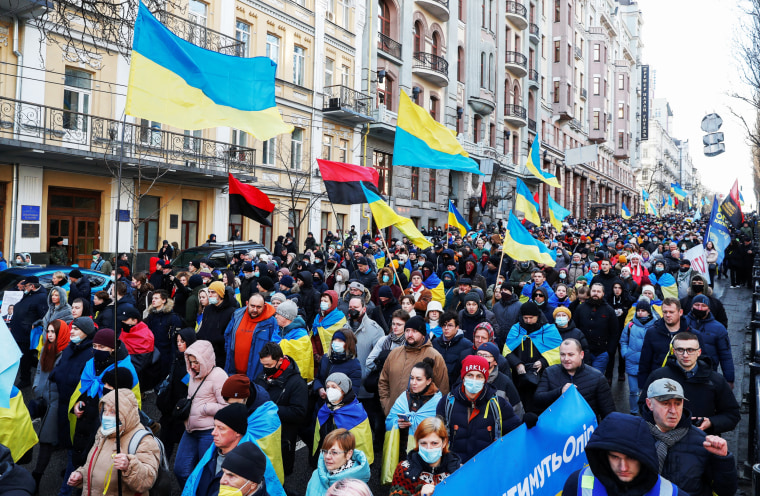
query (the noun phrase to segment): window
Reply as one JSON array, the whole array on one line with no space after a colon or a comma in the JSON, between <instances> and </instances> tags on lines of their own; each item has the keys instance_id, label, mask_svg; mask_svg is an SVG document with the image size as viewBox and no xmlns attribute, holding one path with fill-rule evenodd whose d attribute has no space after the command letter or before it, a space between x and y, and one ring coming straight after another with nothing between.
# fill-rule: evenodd
<instances>
[{"instance_id":1,"label":"window","mask_svg":"<svg viewBox=\"0 0 760 496\"><path fill-rule=\"evenodd\" d=\"M458 19L460 20L464 20L464 0L460 0L458 3Z\"/></svg>"},{"instance_id":2,"label":"window","mask_svg":"<svg viewBox=\"0 0 760 496\"><path fill-rule=\"evenodd\" d=\"M263 142L263 152L262 163L265 165L275 165L276 136L267 140Z\"/></svg>"},{"instance_id":3,"label":"window","mask_svg":"<svg viewBox=\"0 0 760 496\"><path fill-rule=\"evenodd\" d=\"M181 241L180 249L185 249L197 246L198 244L198 239L199 201L193 200L188 200L182 199Z\"/></svg>"},{"instance_id":4,"label":"window","mask_svg":"<svg viewBox=\"0 0 760 496\"><path fill-rule=\"evenodd\" d=\"M482 17L481 21L481 25L484 29L486 27L487 9L486 4L487 0L481 0L481 9L482 13L481 17Z\"/></svg>"},{"instance_id":5,"label":"window","mask_svg":"<svg viewBox=\"0 0 760 496\"><path fill-rule=\"evenodd\" d=\"M341 13L340 25L345 28L348 28L350 24L350 6L348 0L338 0L339 5Z\"/></svg>"},{"instance_id":6,"label":"window","mask_svg":"<svg viewBox=\"0 0 760 496\"><path fill-rule=\"evenodd\" d=\"M138 251L154 251L158 245L159 216L160 208L160 198L155 196L144 196L140 198L138 214L139 218L138 237Z\"/></svg>"},{"instance_id":7,"label":"window","mask_svg":"<svg viewBox=\"0 0 760 496\"><path fill-rule=\"evenodd\" d=\"M325 88L329 87L333 85L333 81L334 61L329 58L325 58L325 77L324 84Z\"/></svg>"},{"instance_id":8,"label":"window","mask_svg":"<svg viewBox=\"0 0 760 496\"><path fill-rule=\"evenodd\" d=\"M291 136L291 163L290 165L291 169L301 170L303 143L303 139L304 129L296 127L293 132Z\"/></svg>"},{"instance_id":9,"label":"window","mask_svg":"<svg viewBox=\"0 0 760 496\"><path fill-rule=\"evenodd\" d=\"M625 106L622 102L618 104L618 118L620 119L624 119L625 117Z\"/></svg>"},{"instance_id":10,"label":"window","mask_svg":"<svg viewBox=\"0 0 760 496\"><path fill-rule=\"evenodd\" d=\"M378 32L385 36L390 37L390 10L387 5L385 0L379 0L378 7Z\"/></svg>"},{"instance_id":11,"label":"window","mask_svg":"<svg viewBox=\"0 0 760 496\"><path fill-rule=\"evenodd\" d=\"M301 218L301 211L297 210L289 209L288 216L288 232L296 239L296 226L298 225Z\"/></svg>"},{"instance_id":12,"label":"window","mask_svg":"<svg viewBox=\"0 0 760 496\"><path fill-rule=\"evenodd\" d=\"M598 76L594 76L593 85L593 94L596 95L600 95L600 77Z\"/></svg>"},{"instance_id":13,"label":"window","mask_svg":"<svg viewBox=\"0 0 760 496\"><path fill-rule=\"evenodd\" d=\"M327 8L326 15L327 19L334 22L335 18L335 0L327 0Z\"/></svg>"},{"instance_id":14,"label":"window","mask_svg":"<svg viewBox=\"0 0 760 496\"><path fill-rule=\"evenodd\" d=\"M488 29L493 32L493 14L494 10L493 5L494 4L493 0L488 0Z\"/></svg>"},{"instance_id":15,"label":"window","mask_svg":"<svg viewBox=\"0 0 760 496\"><path fill-rule=\"evenodd\" d=\"M320 227L320 233L319 242L323 242L327 235L329 228L329 212L321 212Z\"/></svg>"},{"instance_id":16,"label":"window","mask_svg":"<svg viewBox=\"0 0 760 496\"><path fill-rule=\"evenodd\" d=\"M561 4L560 0L554 0L554 22L556 23L560 22L561 12Z\"/></svg>"},{"instance_id":17,"label":"window","mask_svg":"<svg viewBox=\"0 0 760 496\"><path fill-rule=\"evenodd\" d=\"M432 53L437 56L441 56L441 45L440 34L436 31L434 31L432 37Z\"/></svg>"},{"instance_id":18,"label":"window","mask_svg":"<svg viewBox=\"0 0 760 496\"><path fill-rule=\"evenodd\" d=\"M617 144L618 148L624 148L624 133L623 131L619 131L618 134L618 142Z\"/></svg>"},{"instance_id":19,"label":"window","mask_svg":"<svg viewBox=\"0 0 760 496\"><path fill-rule=\"evenodd\" d=\"M140 143L154 147L160 147L162 138L161 131L161 124L157 122L144 119L140 119Z\"/></svg>"},{"instance_id":20,"label":"window","mask_svg":"<svg viewBox=\"0 0 760 496\"><path fill-rule=\"evenodd\" d=\"M493 91L495 83L494 78L495 74L494 57L492 53L489 56L489 62L488 69L489 67L488 88L491 91Z\"/></svg>"},{"instance_id":21,"label":"window","mask_svg":"<svg viewBox=\"0 0 760 496\"><path fill-rule=\"evenodd\" d=\"M260 243L266 247L271 250L272 248L272 227L268 226L260 225L259 238Z\"/></svg>"},{"instance_id":22,"label":"window","mask_svg":"<svg viewBox=\"0 0 760 496\"><path fill-rule=\"evenodd\" d=\"M294 46L293 59L293 83L302 87L304 82L305 58L305 48L298 46Z\"/></svg>"},{"instance_id":23,"label":"window","mask_svg":"<svg viewBox=\"0 0 760 496\"><path fill-rule=\"evenodd\" d=\"M199 154L201 148L201 144L202 130L195 130L193 131L185 130L184 133L183 145L185 150L191 151Z\"/></svg>"},{"instance_id":24,"label":"window","mask_svg":"<svg viewBox=\"0 0 760 496\"><path fill-rule=\"evenodd\" d=\"M337 160L344 163L348 163L349 160L348 155L348 140L344 139L340 139L338 143L338 155Z\"/></svg>"},{"instance_id":25,"label":"window","mask_svg":"<svg viewBox=\"0 0 760 496\"><path fill-rule=\"evenodd\" d=\"M384 104L387 109L392 110L393 84L393 80L387 74L382 85L378 84L377 91L378 98L377 99L378 105Z\"/></svg>"},{"instance_id":26,"label":"window","mask_svg":"<svg viewBox=\"0 0 760 496\"><path fill-rule=\"evenodd\" d=\"M411 167L411 200L419 200L419 167Z\"/></svg>"},{"instance_id":27,"label":"window","mask_svg":"<svg viewBox=\"0 0 760 496\"><path fill-rule=\"evenodd\" d=\"M266 57L270 58L274 62L279 65L280 38L275 35L267 33L266 42Z\"/></svg>"},{"instance_id":28,"label":"window","mask_svg":"<svg viewBox=\"0 0 760 496\"><path fill-rule=\"evenodd\" d=\"M473 136L475 144L481 142L482 124L482 117L477 113L474 118Z\"/></svg>"},{"instance_id":29,"label":"window","mask_svg":"<svg viewBox=\"0 0 760 496\"><path fill-rule=\"evenodd\" d=\"M567 7L567 15L568 25L571 26L572 26L572 5L570 2Z\"/></svg>"},{"instance_id":30,"label":"window","mask_svg":"<svg viewBox=\"0 0 760 496\"><path fill-rule=\"evenodd\" d=\"M241 214L230 214L228 225L228 238L230 241L237 231L240 231L241 235L241 241L242 239L242 233L243 223Z\"/></svg>"},{"instance_id":31,"label":"window","mask_svg":"<svg viewBox=\"0 0 760 496\"><path fill-rule=\"evenodd\" d=\"M236 23L236 39L242 43L242 45L238 46L237 54L236 55L240 57L247 57L250 52L250 25L242 21L237 20Z\"/></svg>"},{"instance_id":32,"label":"window","mask_svg":"<svg viewBox=\"0 0 760 496\"><path fill-rule=\"evenodd\" d=\"M76 113L83 114L89 114L92 85L92 75L87 72L67 67L65 70L64 100L63 105L65 111L63 114L63 128L69 130L87 132L87 117L83 115L76 115Z\"/></svg>"},{"instance_id":33,"label":"window","mask_svg":"<svg viewBox=\"0 0 760 496\"><path fill-rule=\"evenodd\" d=\"M595 110L593 114L593 129L596 130L600 130L600 112L601 111Z\"/></svg>"},{"instance_id":34,"label":"window","mask_svg":"<svg viewBox=\"0 0 760 496\"><path fill-rule=\"evenodd\" d=\"M496 135L496 127L493 121L490 125L489 130L489 144L492 148L495 147Z\"/></svg>"},{"instance_id":35,"label":"window","mask_svg":"<svg viewBox=\"0 0 760 496\"><path fill-rule=\"evenodd\" d=\"M231 145L229 151L229 155L232 160L239 160L243 161L246 159L245 155L246 155L245 151L239 150L239 148L247 148L247 133L243 131L235 129L232 129L232 134Z\"/></svg>"},{"instance_id":36,"label":"window","mask_svg":"<svg viewBox=\"0 0 760 496\"><path fill-rule=\"evenodd\" d=\"M392 191L392 154L382 152L375 150L373 152L373 166L378 172L379 177L378 182L378 189L380 193L387 196L391 195Z\"/></svg>"},{"instance_id":37,"label":"window","mask_svg":"<svg viewBox=\"0 0 760 496\"><path fill-rule=\"evenodd\" d=\"M595 42L593 49L593 59L596 63L600 61L600 44L596 43Z\"/></svg>"},{"instance_id":38,"label":"window","mask_svg":"<svg viewBox=\"0 0 760 496\"><path fill-rule=\"evenodd\" d=\"M625 78L624 74L619 74L618 77L618 90L625 90Z\"/></svg>"},{"instance_id":39,"label":"window","mask_svg":"<svg viewBox=\"0 0 760 496\"><path fill-rule=\"evenodd\" d=\"M207 6L206 4L196 0L189 0L188 11L188 20L192 23L205 27L207 24ZM191 25L189 29L190 33L189 34L188 41L199 46L205 46L206 42L206 30L195 26Z\"/></svg>"},{"instance_id":40,"label":"window","mask_svg":"<svg viewBox=\"0 0 760 496\"><path fill-rule=\"evenodd\" d=\"M351 87L350 80L351 68L347 65L342 65L341 70L341 84L344 86Z\"/></svg>"},{"instance_id":41,"label":"window","mask_svg":"<svg viewBox=\"0 0 760 496\"><path fill-rule=\"evenodd\" d=\"M486 56L485 52L481 52L480 76L480 86L481 88L485 88L486 65Z\"/></svg>"},{"instance_id":42,"label":"window","mask_svg":"<svg viewBox=\"0 0 760 496\"><path fill-rule=\"evenodd\" d=\"M430 169L429 174L429 194L428 198L429 202L434 203L436 202L437 174L437 173L434 169Z\"/></svg>"},{"instance_id":43,"label":"window","mask_svg":"<svg viewBox=\"0 0 760 496\"><path fill-rule=\"evenodd\" d=\"M553 103L559 103L560 101L560 82L558 81L554 81L553 90Z\"/></svg>"},{"instance_id":44,"label":"window","mask_svg":"<svg viewBox=\"0 0 760 496\"><path fill-rule=\"evenodd\" d=\"M460 46L457 51L457 78L458 82L464 82L464 75L465 71L464 62L464 49Z\"/></svg>"},{"instance_id":45,"label":"window","mask_svg":"<svg viewBox=\"0 0 760 496\"><path fill-rule=\"evenodd\" d=\"M328 135L323 135L322 154L322 159L327 160L332 160L332 147L333 137Z\"/></svg>"},{"instance_id":46,"label":"window","mask_svg":"<svg viewBox=\"0 0 760 496\"><path fill-rule=\"evenodd\" d=\"M553 62L557 63L560 62L560 41L558 40L554 42L554 53Z\"/></svg>"},{"instance_id":47,"label":"window","mask_svg":"<svg viewBox=\"0 0 760 496\"><path fill-rule=\"evenodd\" d=\"M420 21L415 21L413 28L413 49L415 53L422 51L422 26Z\"/></svg>"},{"instance_id":48,"label":"window","mask_svg":"<svg viewBox=\"0 0 760 496\"><path fill-rule=\"evenodd\" d=\"M572 52L572 46L569 42L567 45L567 58L568 64L572 64L573 57Z\"/></svg>"},{"instance_id":49,"label":"window","mask_svg":"<svg viewBox=\"0 0 760 496\"><path fill-rule=\"evenodd\" d=\"M439 104L439 100L438 97L432 95L430 96L429 107L429 111L431 116L434 120L438 121L439 119L439 112L438 108Z\"/></svg>"}]
</instances>

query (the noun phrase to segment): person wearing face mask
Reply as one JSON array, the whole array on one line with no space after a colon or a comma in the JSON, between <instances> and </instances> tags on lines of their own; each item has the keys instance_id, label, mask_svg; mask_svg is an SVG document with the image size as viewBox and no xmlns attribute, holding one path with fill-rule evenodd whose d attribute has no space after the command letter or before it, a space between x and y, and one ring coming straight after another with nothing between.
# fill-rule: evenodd
<instances>
[{"instance_id":1,"label":"person wearing face mask","mask_svg":"<svg viewBox=\"0 0 760 496\"><path fill-rule=\"evenodd\" d=\"M520 291L527 284L532 283L532 274L533 266L530 261L517 261L514 269L510 275L509 281L516 285L519 285Z\"/></svg>"},{"instance_id":2,"label":"person wearing face mask","mask_svg":"<svg viewBox=\"0 0 760 496\"><path fill-rule=\"evenodd\" d=\"M144 384L151 388L157 380L161 380L168 373L168 369L171 362L170 343L168 335L164 338L166 343L165 358L157 357L162 363L165 359L165 366L157 368L161 375L151 377L152 367L154 363L154 351L156 347L154 334L145 322L141 322L141 316L138 310L130 305L120 305L118 319L121 323L121 327L117 334L120 340L124 345L133 365L141 379L145 380Z\"/></svg>"},{"instance_id":3,"label":"person wearing face mask","mask_svg":"<svg viewBox=\"0 0 760 496\"><path fill-rule=\"evenodd\" d=\"M223 474L220 480L218 496L268 496L266 482L264 478L267 460L265 455L254 442L245 442L239 444L226 455L221 467Z\"/></svg>"},{"instance_id":4,"label":"person wearing face mask","mask_svg":"<svg viewBox=\"0 0 760 496\"><path fill-rule=\"evenodd\" d=\"M250 262L245 262L242 266L242 276L239 289L241 301L247 301L250 297L257 289L256 285L257 283L253 266Z\"/></svg>"},{"instance_id":5,"label":"person wearing face mask","mask_svg":"<svg viewBox=\"0 0 760 496\"><path fill-rule=\"evenodd\" d=\"M530 301L533 301L538 306L542 312L547 322L553 323L553 312L556 307L547 302L548 298L545 291L540 287L534 289L531 295ZM553 298L557 295L552 295Z\"/></svg>"},{"instance_id":6,"label":"person wearing face mask","mask_svg":"<svg viewBox=\"0 0 760 496\"><path fill-rule=\"evenodd\" d=\"M449 309L452 305L456 306L457 293L458 289L456 285L457 276L454 271L446 270L441 274L441 279L444 286L445 296L445 304L443 305L444 309Z\"/></svg>"},{"instance_id":7,"label":"person wearing face mask","mask_svg":"<svg viewBox=\"0 0 760 496\"><path fill-rule=\"evenodd\" d=\"M671 298L678 298L678 290L675 279L671 274L666 271L667 264L665 260L659 258L655 263L653 273L650 274L649 279L649 283L654 287L656 296L660 299Z\"/></svg>"},{"instance_id":8,"label":"person wearing face mask","mask_svg":"<svg viewBox=\"0 0 760 496\"><path fill-rule=\"evenodd\" d=\"M356 390L362 383L362 367L356 356L356 338L353 332L348 328L343 328L334 333L327 352L320 362L319 370L312 384L312 389L317 392L322 401L326 400L326 383L327 377L334 373L341 373L349 377L352 383L352 389Z\"/></svg>"},{"instance_id":9,"label":"person wearing face mask","mask_svg":"<svg viewBox=\"0 0 760 496\"><path fill-rule=\"evenodd\" d=\"M392 268L388 266L382 268L378 271L377 278L378 284L371 289L371 301L377 305L379 304L379 292L382 287L388 287L391 291L393 296L396 300L401 297L403 293L399 284L395 279L394 273Z\"/></svg>"},{"instance_id":10,"label":"person wearing face mask","mask_svg":"<svg viewBox=\"0 0 760 496\"><path fill-rule=\"evenodd\" d=\"M631 272L631 268L628 266L623 266L620 270L620 278L622 282L624 289L633 297L637 297L640 292L640 287L632 277Z\"/></svg>"},{"instance_id":11,"label":"person wearing face mask","mask_svg":"<svg viewBox=\"0 0 760 496\"><path fill-rule=\"evenodd\" d=\"M688 314L692 308L693 298L700 294L706 296L709 301L710 312L715 319L725 327L728 328L728 318L723 303L715 296L712 288L707 283L706 278L697 272L691 279L691 285L686 296L680 300L684 314Z\"/></svg>"},{"instance_id":12,"label":"person wearing face mask","mask_svg":"<svg viewBox=\"0 0 760 496\"><path fill-rule=\"evenodd\" d=\"M240 310L233 292L227 290L221 281L215 281L208 285L208 304L204 309L198 333L198 339L207 340L213 344L217 366L224 367L227 356L225 338L225 332L228 325L235 321L236 327L239 322L237 317L233 320L233 315L237 316L242 315L235 312Z\"/></svg>"},{"instance_id":13,"label":"person wearing face mask","mask_svg":"<svg viewBox=\"0 0 760 496\"><path fill-rule=\"evenodd\" d=\"M679 298L684 298L687 294L690 288L692 278L696 272L691 267L691 260L684 258L680 262L680 266L678 271L675 274L677 289Z\"/></svg>"},{"instance_id":14,"label":"person wearing face mask","mask_svg":"<svg viewBox=\"0 0 760 496\"><path fill-rule=\"evenodd\" d=\"M581 344L584 355L584 360L586 363L590 363L590 353L588 343L584 333L579 329L576 326L572 319L572 312L567 307L558 307L553 311L554 323L563 341L570 338L578 340Z\"/></svg>"},{"instance_id":15,"label":"person wearing face mask","mask_svg":"<svg viewBox=\"0 0 760 496\"><path fill-rule=\"evenodd\" d=\"M313 335L319 339L313 339L314 353L320 358L324 353L329 353L330 345L334 333L339 329L343 328L347 323L346 315L338 308L339 300L338 293L332 290L328 290L320 296L320 307L319 311L315 317L312 328Z\"/></svg>"},{"instance_id":16,"label":"person wearing face mask","mask_svg":"<svg viewBox=\"0 0 760 496\"><path fill-rule=\"evenodd\" d=\"M118 392L119 416L117 421L115 407L116 393L112 391L104 396L99 402L100 425L92 448L84 463L67 478L68 485L74 487L82 487L83 494L95 494L109 496L120 494L127 496L146 494L156 481L160 460L160 448L153 438L148 435L141 439L134 454L127 454L125 448L129 442L142 428L139 418L137 399L131 390L120 388ZM116 433L117 428L120 432L121 452L117 454ZM121 492L117 483L116 470L121 471Z\"/></svg>"},{"instance_id":17,"label":"person wearing face mask","mask_svg":"<svg viewBox=\"0 0 760 496\"><path fill-rule=\"evenodd\" d=\"M722 374L732 389L735 379L733 359L729 336L724 325L715 319L711 311L709 298L703 294L697 294L692 300L692 309L686 316L686 321L694 333L701 334L703 352L710 360L713 371L717 371L720 364Z\"/></svg>"},{"instance_id":18,"label":"person wearing face mask","mask_svg":"<svg viewBox=\"0 0 760 496\"><path fill-rule=\"evenodd\" d=\"M332 432L343 429L349 432L356 439L356 449L361 451L364 455L368 464L374 463L374 451L369 419L364 408L357 398L353 389L351 380L344 374L337 372L331 374L326 381L326 402L318 409L314 432L314 443L310 460L312 466L318 466L322 458L317 448L321 445L324 451Z\"/></svg>"},{"instance_id":19,"label":"person wearing face mask","mask_svg":"<svg viewBox=\"0 0 760 496\"><path fill-rule=\"evenodd\" d=\"M347 269L341 267L336 269L332 276L333 284L332 288L337 294L342 295L348 289L349 281L349 273Z\"/></svg>"},{"instance_id":20,"label":"person wearing face mask","mask_svg":"<svg viewBox=\"0 0 760 496\"><path fill-rule=\"evenodd\" d=\"M298 306L292 301L286 301L278 305L275 314L275 318L279 327L281 339L279 345L282 349L283 353L288 356L297 364L297 368L304 379L309 382L313 380L314 376L314 359L313 350L310 337L303 319L298 313ZM265 347L271 343L266 343Z\"/></svg>"},{"instance_id":21,"label":"person wearing face mask","mask_svg":"<svg viewBox=\"0 0 760 496\"><path fill-rule=\"evenodd\" d=\"M443 419L447 429L452 435L449 442L449 449L457 455L465 463L496 440L516 428L520 423L512 407L487 381L489 374L489 362L479 355L469 355L462 361L461 376L462 381L449 393L440 400L436 409L436 414Z\"/></svg>"},{"instance_id":22,"label":"person wearing face mask","mask_svg":"<svg viewBox=\"0 0 760 496\"><path fill-rule=\"evenodd\" d=\"M457 454L449 450L449 438L446 426L440 418L430 417L421 421L414 432L414 436L410 441L414 442L415 447L410 450L406 459L398 464L393 474L390 494L396 496L414 495L425 496L431 496L437 486L460 467L462 462Z\"/></svg>"}]
</instances>

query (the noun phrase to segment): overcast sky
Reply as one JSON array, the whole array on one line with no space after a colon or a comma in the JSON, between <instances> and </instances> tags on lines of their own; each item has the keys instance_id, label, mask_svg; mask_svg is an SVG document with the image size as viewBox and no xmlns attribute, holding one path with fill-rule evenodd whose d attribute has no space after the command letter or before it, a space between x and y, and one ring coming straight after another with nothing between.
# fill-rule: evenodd
<instances>
[{"instance_id":1,"label":"overcast sky","mask_svg":"<svg viewBox=\"0 0 760 496\"><path fill-rule=\"evenodd\" d=\"M643 17L643 37L644 49L642 63L650 65L650 82L655 98L667 98L673 112L674 137L689 141L694 166L700 171L703 184L717 193L726 194L737 177L742 187L746 204L755 204L752 193L750 148L745 138L746 133L740 121L731 114L730 108L742 113L749 122L754 122L753 112L749 107L728 95L737 91L747 94L748 88L740 81L739 72L738 44L742 19L739 0L638 0ZM716 157L706 157L703 152L701 122L705 114L717 112L725 121L721 130L725 135L726 152Z\"/></svg>"}]
</instances>

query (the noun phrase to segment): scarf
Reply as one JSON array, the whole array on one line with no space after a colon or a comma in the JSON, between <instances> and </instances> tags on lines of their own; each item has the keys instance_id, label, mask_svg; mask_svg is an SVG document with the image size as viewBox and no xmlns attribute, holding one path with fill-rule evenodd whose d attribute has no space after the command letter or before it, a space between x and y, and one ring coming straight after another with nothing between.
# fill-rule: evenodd
<instances>
[{"instance_id":1,"label":"scarf","mask_svg":"<svg viewBox=\"0 0 760 496\"><path fill-rule=\"evenodd\" d=\"M350 458L346 463L337 469L335 470L330 470L329 473L331 475L335 475L354 466L354 461Z\"/></svg>"},{"instance_id":2,"label":"scarf","mask_svg":"<svg viewBox=\"0 0 760 496\"><path fill-rule=\"evenodd\" d=\"M662 472L667 455L670 448L684 437L688 432L690 426L679 427L667 432L661 431L656 425L648 423L649 430L655 438L656 442L655 444L659 463L659 468L658 472Z\"/></svg>"}]
</instances>

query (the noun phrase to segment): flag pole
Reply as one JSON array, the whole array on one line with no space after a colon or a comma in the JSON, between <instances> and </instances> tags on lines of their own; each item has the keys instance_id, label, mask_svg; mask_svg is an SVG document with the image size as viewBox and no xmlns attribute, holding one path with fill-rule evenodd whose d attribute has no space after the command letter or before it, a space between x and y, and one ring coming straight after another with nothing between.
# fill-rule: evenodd
<instances>
[{"instance_id":1,"label":"flag pole","mask_svg":"<svg viewBox=\"0 0 760 496\"><path fill-rule=\"evenodd\" d=\"M388 249L388 245L385 239L383 234L382 229L378 229L382 241L385 248L384 250L388 261L388 263L393 271L396 284L401 290L402 296L404 292L404 288L401 286L399 278L395 267L393 266L390 254L390 250Z\"/></svg>"},{"instance_id":2,"label":"flag pole","mask_svg":"<svg viewBox=\"0 0 760 496\"><path fill-rule=\"evenodd\" d=\"M115 409L115 415L117 420L116 433L116 454L120 453L119 410L118 360L117 353L119 344L118 307L118 303L114 303L114 379ZM121 142L117 181L116 218L115 241L117 256L118 256L120 225L121 189L122 185L122 168L124 156L124 148L126 120L126 112L122 119ZM118 495L122 496L122 471L117 469L117 481ZM114 302L117 298L115 284L114 287Z\"/></svg>"}]
</instances>

